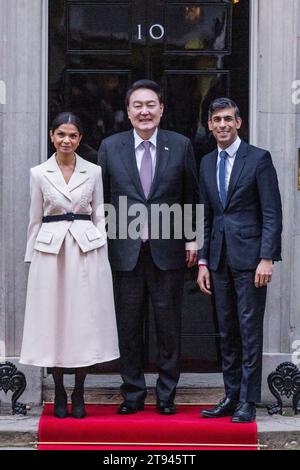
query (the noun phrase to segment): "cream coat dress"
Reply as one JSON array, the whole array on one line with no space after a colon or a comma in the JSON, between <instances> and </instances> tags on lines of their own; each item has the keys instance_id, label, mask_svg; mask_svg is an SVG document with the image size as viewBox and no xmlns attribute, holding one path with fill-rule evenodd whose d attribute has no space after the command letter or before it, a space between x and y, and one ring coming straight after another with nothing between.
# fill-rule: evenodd
<instances>
[{"instance_id":1,"label":"cream coat dress","mask_svg":"<svg viewBox=\"0 0 300 470\"><path fill-rule=\"evenodd\" d=\"M31 169L30 186L31 194L30 217L25 262L30 262L23 338L20 363L48 367L63 367L70 368L87 366L112 360L118 358L119 354L111 271L108 259L103 202L103 194L101 168L86 161L76 154L76 166L70 180L67 184L53 154L48 161ZM69 212L91 215L92 221L80 220L42 223L42 216L63 214Z\"/></svg>"}]
</instances>

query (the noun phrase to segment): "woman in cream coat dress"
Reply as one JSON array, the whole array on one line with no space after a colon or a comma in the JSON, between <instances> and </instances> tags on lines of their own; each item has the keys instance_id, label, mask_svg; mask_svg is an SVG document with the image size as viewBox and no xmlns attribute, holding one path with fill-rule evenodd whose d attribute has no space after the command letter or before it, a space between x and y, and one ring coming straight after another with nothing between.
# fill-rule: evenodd
<instances>
[{"instance_id":1,"label":"woman in cream coat dress","mask_svg":"<svg viewBox=\"0 0 300 470\"><path fill-rule=\"evenodd\" d=\"M53 368L55 387L54 416L63 417L68 416L67 403L67 396L63 383L63 368L75 368L75 386L72 396L72 416L79 418L85 416L83 393L87 366L116 359L119 355L111 272L107 252L101 171L100 167L86 161L75 153L82 136L82 128L80 120L72 113L60 113L53 122L50 135L57 152L47 161L31 169L31 195L30 218L25 262L30 262L23 339L20 363Z\"/></svg>"}]
</instances>

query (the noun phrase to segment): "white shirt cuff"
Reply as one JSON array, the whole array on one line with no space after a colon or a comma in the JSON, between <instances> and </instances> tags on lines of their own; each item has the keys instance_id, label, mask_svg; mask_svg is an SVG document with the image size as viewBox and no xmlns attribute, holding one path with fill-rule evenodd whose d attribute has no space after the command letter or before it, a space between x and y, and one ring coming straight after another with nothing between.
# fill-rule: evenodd
<instances>
[{"instance_id":1,"label":"white shirt cuff","mask_svg":"<svg viewBox=\"0 0 300 470\"><path fill-rule=\"evenodd\" d=\"M198 266L201 264L203 264L207 266L208 264L208 260L204 259L200 259L199 261L198 259Z\"/></svg>"},{"instance_id":2,"label":"white shirt cuff","mask_svg":"<svg viewBox=\"0 0 300 470\"><path fill-rule=\"evenodd\" d=\"M193 241L189 242L186 242L185 245L185 250L190 251L196 251L198 250L197 241Z\"/></svg>"}]
</instances>

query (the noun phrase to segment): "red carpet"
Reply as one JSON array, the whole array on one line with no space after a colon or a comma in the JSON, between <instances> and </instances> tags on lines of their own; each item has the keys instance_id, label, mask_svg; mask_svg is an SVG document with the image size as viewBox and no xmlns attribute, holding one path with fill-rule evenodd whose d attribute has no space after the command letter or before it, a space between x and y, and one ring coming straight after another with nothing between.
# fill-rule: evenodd
<instances>
[{"instance_id":1,"label":"red carpet","mask_svg":"<svg viewBox=\"0 0 300 470\"><path fill-rule=\"evenodd\" d=\"M46 404L39 424L39 450L146 450L158 449L163 450L257 450L257 423L235 424L231 423L229 417L214 419L201 418L199 414L200 405L179 405L177 414L169 416L163 416L156 413L154 405L146 405L145 410L136 414L121 416L116 413L117 405L87 405L87 416L83 419L77 419L70 417L63 419L56 418L52 415L53 409L53 404Z\"/></svg>"}]
</instances>

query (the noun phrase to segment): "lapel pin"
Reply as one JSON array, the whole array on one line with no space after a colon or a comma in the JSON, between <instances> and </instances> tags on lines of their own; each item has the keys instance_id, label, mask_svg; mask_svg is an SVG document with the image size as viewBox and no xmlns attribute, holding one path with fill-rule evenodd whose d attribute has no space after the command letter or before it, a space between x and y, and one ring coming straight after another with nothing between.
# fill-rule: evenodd
<instances>
[{"instance_id":1,"label":"lapel pin","mask_svg":"<svg viewBox=\"0 0 300 470\"><path fill-rule=\"evenodd\" d=\"M165 148L163 149L168 151L170 149L167 147L163 147Z\"/></svg>"}]
</instances>

